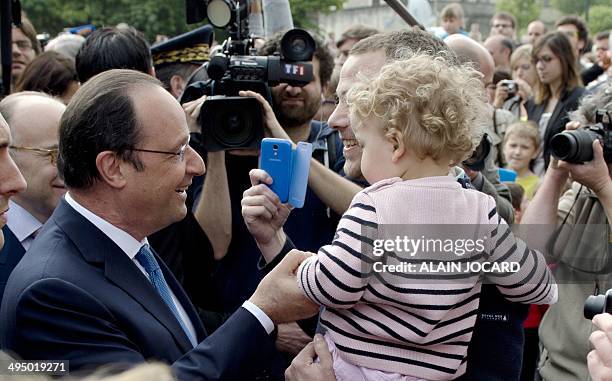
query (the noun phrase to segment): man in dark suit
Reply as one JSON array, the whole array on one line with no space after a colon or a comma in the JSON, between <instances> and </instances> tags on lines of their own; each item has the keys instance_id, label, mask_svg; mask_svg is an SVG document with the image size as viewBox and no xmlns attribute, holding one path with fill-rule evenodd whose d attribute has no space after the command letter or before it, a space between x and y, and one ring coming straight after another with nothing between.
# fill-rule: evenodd
<instances>
[{"instance_id":1,"label":"man in dark suit","mask_svg":"<svg viewBox=\"0 0 612 381\"><path fill-rule=\"evenodd\" d=\"M274 348L273 332L276 324L312 316L319 309L305 300L298 289L294 271L307 254L293 253L265 278L253 295L214 334L207 336L193 306L172 274L148 244L147 236L185 217L186 190L194 176L202 174L205 169L202 160L189 145L189 133L184 113L178 102L152 76L129 70L110 70L93 77L75 95L60 122L60 152L58 167L66 185L68 192L9 278L0 312L0 334L2 349L13 351L24 359L70 360L70 371L111 363L137 363L149 358L171 363L178 380L243 380L268 363Z\"/></svg>"},{"instance_id":2,"label":"man in dark suit","mask_svg":"<svg viewBox=\"0 0 612 381\"><path fill-rule=\"evenodd\" d=\"M7 213L8 223L3 228L6 244L0 252L0 302L9 275L28 249L42 225L51 215L65 191L63 182L59 177L56 165L58 150L58 131L60 118L65 109L65 104L45 94L36 92L22 92L10 95L0 102L0 113L5 115L11 132L12 140L10 147L10 154L28 184L27 190L14 196L9 203L9 209Z\"/></svg>"}]
</instances>

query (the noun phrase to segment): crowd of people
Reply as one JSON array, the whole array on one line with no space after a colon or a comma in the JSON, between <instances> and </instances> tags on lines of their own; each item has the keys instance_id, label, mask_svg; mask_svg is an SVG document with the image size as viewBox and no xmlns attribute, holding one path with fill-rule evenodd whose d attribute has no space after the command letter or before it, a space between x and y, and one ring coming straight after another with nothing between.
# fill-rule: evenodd
<instances>
[{"instance_id":1,"label":"crowd of people","mask_svg":"<svg viewBox=\"0 0 612 381\"><path fill-rule=\"evenodd\" d=\"M582 317L585 298L612 290L609 244L612 213L612 49L608 30L591 38L582 18L566 15L550 25L534 19L520 37L515 16L502 11L491 17L491 34L484 39L476 28L466 32L464 11L458 2L440 10L440 29L432 32L413 27L391 32L356 24L334 41L313 34L312 80L304 86L281 83L270 88L270 97L248 90L239 95L257 99L267 137L311 143L313 148L304 206L298 209L282 203L269 186L276 180L258 167L258 149L207 150L201 114L207 113L207 96L187 100L185 90L194 82L208 79L205 68L218 47L211 25L151 45L142 33L127 24L95 29L86 36L62 33L42 47L26 15L12 29L11 93L0 101L0 364L29 360L68 361L71 377L93 380L436 380L517 381L612 380L612 314L598 314L592 321ZM292 27L287 1L266 1L250 15L257 55L279 55L284 31ZM573 138L581 160L558 159L558 133ZM454 249L429 250L429 242L450 241ZM399 244L401 236L413 243L411 252Z\"/></svg>"}]
</instances>

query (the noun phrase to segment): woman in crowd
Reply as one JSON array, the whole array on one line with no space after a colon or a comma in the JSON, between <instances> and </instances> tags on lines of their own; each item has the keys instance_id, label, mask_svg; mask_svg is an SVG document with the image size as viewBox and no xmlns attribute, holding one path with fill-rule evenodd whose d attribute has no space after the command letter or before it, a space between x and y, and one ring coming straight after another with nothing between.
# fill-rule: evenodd
<instances>
[{"instance_id":1,"label":"woman in crowd","mask_svg":"<svg viewBox=\"0 0 612 381\"><path fill-rule=\"evenodd\" d=\"M527 44L521 46L514 51L511 57L510 62L512 73L511 72L512 79L515 83L514 96L509 86L497 84L493 107L506 109L513 113L517 120L527 120L527 112L524 106L525 102L533 95L533 89L539 80L535 66L532 61L532 45Z\"/></svg>"},{"instance_id":2,"label":"woman in crowd","mask_svg":"<svg viewBox=\"0 0 612 381\"><path fill-rule=\"evenodd\" d=\"M79 88L79 84L75 67L73 60L63 54L53 51L48 51L35 58L26 68L16 85L15 91L37 91L46 93L59 98L66 104L69 102L72 96Z\"/></svg>"},{"instance_id":3,"label":"woman in crowd","mask_svg":"<svg viewBox=\"0 0 612 381\"><path fill-rule=\"evenodd\" d=\"M541 38L534 47L532 53L532 59L535 64L539 80L534 87L534 95L526 102L525 106L529 120L535 122L538 126L542 142L541 154L536 160L534 171L537 175L542 175L548 166L551 152L550 141L554 135L564 130L566 124L569 120L568 112L576 110L584 92L577 66L577 62L570 42L564 34L557 32L552 32Z\"/></svg>"}]
</instances>

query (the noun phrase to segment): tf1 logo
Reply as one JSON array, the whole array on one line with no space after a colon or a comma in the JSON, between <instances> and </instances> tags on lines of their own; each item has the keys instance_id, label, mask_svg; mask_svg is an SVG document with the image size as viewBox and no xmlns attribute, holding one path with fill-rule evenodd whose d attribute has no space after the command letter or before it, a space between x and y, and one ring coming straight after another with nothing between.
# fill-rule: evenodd
<instances>
[{"instance_id":1,"label":"tf1 logo","mask_svg":"<svg viewBox=\"0 0 612 381\"><path fill-rule=\"evenodd\" d=\"M291 75L296 75L303 76L304 74L304 67L303 65L295 64L286 64L284 65L285 69L285 73Z\"/></svg>"}]
</instances>

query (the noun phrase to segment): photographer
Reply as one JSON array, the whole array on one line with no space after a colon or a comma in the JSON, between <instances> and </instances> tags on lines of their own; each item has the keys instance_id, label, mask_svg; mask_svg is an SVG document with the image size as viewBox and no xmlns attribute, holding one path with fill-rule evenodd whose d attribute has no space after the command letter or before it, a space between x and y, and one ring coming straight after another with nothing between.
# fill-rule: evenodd
<instances>
[{"instance_id":1,"label":"photographer","mask_svg":"<svg viewBox=\"0 0 612 381\"><path fill-rule=\"evenodd\" d=\"M532 96L534 87L538 81L537 73L531 57L532 45L522 45L513 52L510 61L512 81L503 81L497 84L493 105L497 109L501 108L510 111L514 116L516 120L527 120L527 112L524 105L527 100Z\"/></svg>"},{"instance_id":2,"label":"photographer","mask_svg":"<svg viewBox=\"0 0 612 381\"><path fill-rule=\"evenodd\" d=\"M540 226L529 226L523 230L531 232L533 236L526 236L531 247L544 248L551 232L542 232L553 227L555 234L550 241L552 247L548 253L556 264L555 275L559 285L559 301L546 312L539 329L541 352L539 372L543 380L562 381L566 380L587 379L588 375L585 359L590 349L588 338L591 330L591 323L583 317L582 306L587 295L597 294L612 287L612 275L604 266L609 262L608 241L609 222L612 216L612 166L605 162L602 145L597 140L592 143L593 159L583 164L571 164L567 162L552 160L543 182L520 223ZM598 94L584 98L578 110L571 115L573 121L567 125L566 129L576 129L580 126L595 123L596 110L603 109L608 113L612 113L612 85ZM561 196L562 191L570 175L574 182L571 189Z\"/></svg>"}]
</instances>

